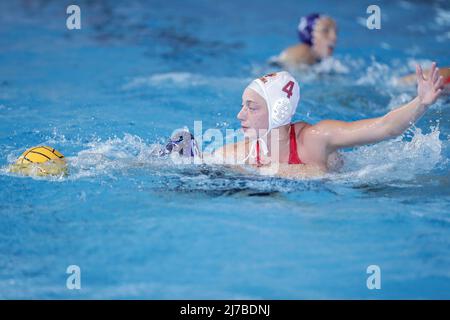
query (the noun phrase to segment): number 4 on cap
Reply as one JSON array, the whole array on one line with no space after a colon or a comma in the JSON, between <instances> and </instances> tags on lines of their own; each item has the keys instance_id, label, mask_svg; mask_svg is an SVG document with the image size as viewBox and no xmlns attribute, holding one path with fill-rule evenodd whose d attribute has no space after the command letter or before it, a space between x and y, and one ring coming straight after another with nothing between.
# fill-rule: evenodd
<instances>
[{"instance_id":1,"label":"number 4 on cap","mask_svg":"<svg viewBox=\"0 0 450 320\"><path fill-rule=\"evenodd\" d=\"M293 86L294 88L294 83L293 81L289 81L283 88L282 91L286 92L287 93L287 97L290 98L292 96Z\"/></svg>"}]
</instances>

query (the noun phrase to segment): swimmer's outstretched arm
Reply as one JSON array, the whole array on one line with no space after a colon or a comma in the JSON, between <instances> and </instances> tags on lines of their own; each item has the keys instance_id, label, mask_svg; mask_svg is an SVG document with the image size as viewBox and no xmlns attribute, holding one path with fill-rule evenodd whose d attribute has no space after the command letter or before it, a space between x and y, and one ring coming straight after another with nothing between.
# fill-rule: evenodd
<instances>
[{"instance_id":1,"label":"swimmer's outstretched arm","mask_svg":"<svg viewBox=\"0 0 450 320\"><path fill-rule=\"evenodd\" d=\"M419 119L437 99L442 92L443 80L442 76L439 76L439 70L434 62L430 72L432 76L425 79L422 69L418 64L416 67L416 73L418 85L418 95L410 102L392 111L381 117L351 122L328 120L323 121L309 128L309 136L316 137L316 141L321 142L330 153L340 148L350 147L378 142L401 135L404 131Z\"/></svg>"}]
</instances>

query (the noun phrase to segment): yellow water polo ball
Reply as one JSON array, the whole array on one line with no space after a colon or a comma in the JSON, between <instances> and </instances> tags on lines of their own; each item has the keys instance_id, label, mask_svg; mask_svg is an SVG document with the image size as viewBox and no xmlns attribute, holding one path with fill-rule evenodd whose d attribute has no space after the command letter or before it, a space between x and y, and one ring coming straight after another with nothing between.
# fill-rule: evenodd
<instances>
[{"instance_id":1,"label":"yellow water polo ball","mask_svg":"<svg viewBox=\"0 0 450 320\"><path fill-rule=\"evenodd\" d=\"M51 175L63 175L67 174L67 165L63 154L58 151L54 148L47 146L37 146L28 149L17 159L16 163L10 166L10 171L16 173L27 175L36 175L40 176Z\"/></svg>"},{"instance_id":2,"label":"yellow water polo ball","mask_svg":"<svg viewBox=\"0 0 450 320\"><path fill-rule=\"evenodd\" d=\"M58 159L62 159L65 157L60 152L53 148L48 146L36 146L38 147L33 147L27 150L20 156L16 162L16 164L38 163L42 163L46 162L50 160Z\"/></svg>"}]
</instances>

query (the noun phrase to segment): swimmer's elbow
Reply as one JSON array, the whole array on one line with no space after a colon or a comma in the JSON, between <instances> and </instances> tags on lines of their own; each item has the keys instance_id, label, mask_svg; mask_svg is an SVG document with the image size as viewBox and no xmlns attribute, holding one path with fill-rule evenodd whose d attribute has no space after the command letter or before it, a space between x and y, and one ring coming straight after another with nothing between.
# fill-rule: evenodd
<instances>
[{"instance_id":1,"label":"swimmer's elbow","mask_svg":"<svg viewBox=\"0 0 450 320\"><path fill-rule=\"evenodd\" d=\"M384 132L385 139L389 139L397 137L401 135L405 130L402 128L400 128L393 126L386 129L385 130L385 134Z\"/></svg>"}]
</instances>

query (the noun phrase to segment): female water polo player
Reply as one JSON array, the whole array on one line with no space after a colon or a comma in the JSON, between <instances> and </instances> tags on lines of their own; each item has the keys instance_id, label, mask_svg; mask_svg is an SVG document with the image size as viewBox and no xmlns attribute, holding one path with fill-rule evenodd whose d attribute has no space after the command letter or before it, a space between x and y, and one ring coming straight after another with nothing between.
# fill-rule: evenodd
<instances>
[{"instance_id":1,"label":"female water polo player","mask_svg":"<svg viewBox=\"0 0 450 320\"><path fill-rule=\"evenodd\" d=\"M301 43L290 47L284 50L278 57L271 61L273 63L288 68L296 68L302 65L311 65L318 62L327 57L332 55L337 41L337 31L336 22L330 17L315 13L304 17L302 17L298 26L298 33Z\"/></svg>"},{"instance_id":2,"label":"female water polo player","mask_svg":"<svg viewBox=\"0 0 450 320\"><path fill-rule=\"evenodd\" d=\"M437 99L442 92L443 80L434 62L429 75L426 79L420 66L416 66L417 88L417 97L410 102L380 117L350 122L331 120L325 120L313 125L303 122L291 123L300 99L300 92L298 83L288 72L284 71L267 75L252 81L244 91L242 108L237 116L241 123L245 138L243 141L226 145L216 150L211 154L201 154L193 136L186 130L176 132L170 139L168 144L155 149L154 155L159 156L176 153L188 157L202 157L207 164L210 159L215 164L219 158L224 164L237 165L233 167L242 168L240 164L250 164L262 170L268 168L270 173L283 177L296 178L320 174L332 169L332 163L338 159L337 154L338 149L379 142L402 134L407 128L418 120ZM29 155L40 156L39 161L58 160L63 157L59 153L40 155L51 151L30 149L16 162L21 166L29 164Z\"/></svg>"},{"instance_id":3,"label":"female water polo player","mask_svg":"<svg viewBox=\"0 0 450 320\"><path fill-rule=\"evenodd\" d=\"M213 155L228 159L230 164L233 160L244 161L254 164L258 167L270 166L279 163L277 175L291 177L304 176L304 170L315 169L325 172L331 169L329 164L337 158L336 153L339 149L379 142L389 138L398 136L419 119L437 99L442 92L443 80L434 62L430 71L431 76L426 79L420 66L416 66L417 88L417 97L408 103L380 117L350 122L331 120L325 120L313 125L303 122L290 123L296 110L300 97L299 86L295 79L286 71L270 74L252 81L244 91L242 98L243 102L242 108L237 116L240 122L246 138L241 142L226 145L216 151Z\"/></svg>"}]
</instances>

